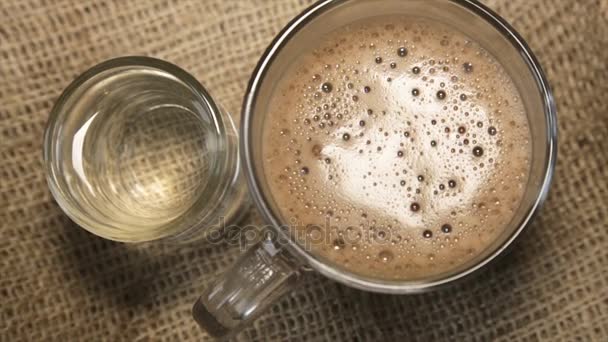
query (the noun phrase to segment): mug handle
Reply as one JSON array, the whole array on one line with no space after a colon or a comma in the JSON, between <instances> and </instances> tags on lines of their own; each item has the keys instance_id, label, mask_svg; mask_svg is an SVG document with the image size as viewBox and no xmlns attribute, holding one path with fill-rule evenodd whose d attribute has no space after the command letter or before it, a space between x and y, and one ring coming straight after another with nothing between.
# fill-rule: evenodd
<instances>
[{"instance_id":1,"label":"mug handle","mask_svg":"<svg viewBox=\"0 0 608 342\"><path fill-rule=\"evenodd\" d=\"M266 231L262 240L248 250L228 271L224 273L216 283L206 289L193 306L192 314L197 323L212 336L218 338L227 338L233 336L245 325L259 316L268 306L290 290L294 288L301 273L301 264L297 261L280 245L273 238L271 233Z\"/></svg>"}]
</instances>

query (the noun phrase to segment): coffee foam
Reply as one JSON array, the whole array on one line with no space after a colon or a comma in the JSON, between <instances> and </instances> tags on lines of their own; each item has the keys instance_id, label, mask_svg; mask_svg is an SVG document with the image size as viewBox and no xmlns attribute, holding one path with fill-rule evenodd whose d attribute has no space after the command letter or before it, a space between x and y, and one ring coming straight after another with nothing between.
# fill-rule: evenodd
<instances>
[{"instance_id":1,"label":"coffee foam","mask_svg":"<svg viewBox=\"0 0 608 342\"><path fill-rule=\"evenodd\" d=\"M312 245L312 251L355 273L383 279L417 279L450 271L482 253L507 227L520 203L527 180L531 154L529 129L523 104L512 81L496 59L467 37L440 24L407 17L382 17L346 26L325 37L317 48L302 55L286 73L273 94L263 133L264 168L272 196L286 222L294 223L294 229L305 235L320 230L327 238Z\"/></svg>"}]
</instances>

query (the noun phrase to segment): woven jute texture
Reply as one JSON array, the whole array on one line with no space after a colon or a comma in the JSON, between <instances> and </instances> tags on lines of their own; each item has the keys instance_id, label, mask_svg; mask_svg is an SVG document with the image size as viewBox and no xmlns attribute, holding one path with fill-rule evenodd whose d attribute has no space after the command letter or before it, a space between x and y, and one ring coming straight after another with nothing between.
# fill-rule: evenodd
<instances>
[{"instance_id":1,"label":"woven jute texture","mask_svg":"<svg viewBox=\"0 0 608 342\"><path fill-rule=\"evenodd\" d=\"M147 55L165 59L189 71L209 88L237 120L247 80L264 48L289 20L312 2L308 0L132 0L71 1L67 0L1 0L0 9L0 341L198 341L210 338L196 326L189 313L199 293L238 257L240 249L223 244L178 247L153 244L133 246L102 240L79 228L65 216L50 195L45 181L41 151L43 131L52 105L64 87L85 69L106 59L124 55ZM544 67L553 88L559 112L559 159L553 188L543 210L516 245L512 253L476 277L451 288L421 295L395 296L367 293L342 286L313 273L305 276L301 287L281 300L238 336L237 340L378 341L608 341L608 27L608 0L489 0L485 2L511 22L529 43ZM254 212L248 220L258 224L262 221Z\"/></svg>"}]
</instances>

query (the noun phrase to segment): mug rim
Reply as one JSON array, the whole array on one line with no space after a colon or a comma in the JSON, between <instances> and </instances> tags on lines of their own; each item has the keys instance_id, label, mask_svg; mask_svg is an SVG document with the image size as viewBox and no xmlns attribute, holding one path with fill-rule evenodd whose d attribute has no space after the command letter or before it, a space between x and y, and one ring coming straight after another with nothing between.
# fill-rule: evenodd
<instances>
[{"instance_id":1,"label":"mug rim","mask_svg":"<svg viewBox=\"0 0 608 342\"><path fill-rule=\"evenodd\" d=\"M538 212L548 194L555 168L557 156L557 111L552 93L545 75L538 61L527 44L511 25L489 8L475 0L448 0L467 9L490 24L511 43L528 65L543 98L544 112L547 125L547 142L548 146L543 180L535 201L528 209L519 225L499 247L468 268L456 273L430 281L404 281L400 284L395 281L379 279L376 281L364 279L326 263L294 242L283 229L280 221L267 204L267 195L262 192L259 185L259 178L255 171L251 139L251 125L258 92L268 70L277 55L288 41L302 28L318 16L333 7L352 0L321 0L300 13L282 29L263 54L255 68L249 81L242 109L241 137L240 141L242 162L252 198L263 218L272 224L273 230L288 242L285 246L292 254L321 274L331 279L352 287L368 291L397 294L424 292L442 287L475 273L504 253L509 248Z\"/></svg>"}]
</instances>

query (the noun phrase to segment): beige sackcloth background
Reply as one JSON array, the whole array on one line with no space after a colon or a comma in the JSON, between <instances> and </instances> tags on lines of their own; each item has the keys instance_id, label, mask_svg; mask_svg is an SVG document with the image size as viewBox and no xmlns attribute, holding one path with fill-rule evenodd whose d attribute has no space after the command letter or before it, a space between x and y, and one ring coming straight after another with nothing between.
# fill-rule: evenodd
<instances>
[{"instance_id":1,"label":"beige sackcloth background","mask_svg":"<svg viewBox=\"0 0 608 342\"><path fill-rule=\"evenodd\" d=\"M157 245L133 246L106 241L78 228L62 212L47 190L41 155L42 136L50 108L64 87L85 69L108 58L124 55L147 55L165 59L193 73L237 119L246 84L258 58L277 32L312 1L308 0L101 0L97 1L39 0L0 0L0 341L198 341L210 339L191 319L190 310L200 291L235 260L241 251L225 244L175 248ZM536 52L553 87L559 113L559 159L552 190L543 210L516 245L511 254L475 278L448 289L421 295L395 296L366 293L343 286L317 275L307 274L301 287L281 300L238 336L236 340L275 341L608 341L608 0L489 0L484 2L511 22ZM252 213L249 222L260 223L260 217Z\"/></svg>"}]
</instances>

